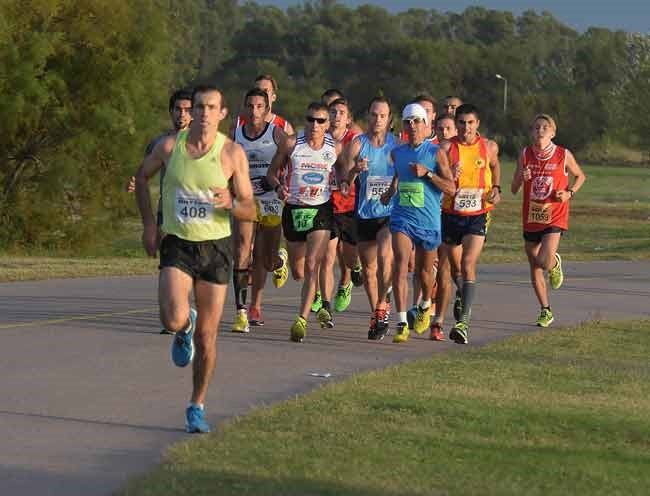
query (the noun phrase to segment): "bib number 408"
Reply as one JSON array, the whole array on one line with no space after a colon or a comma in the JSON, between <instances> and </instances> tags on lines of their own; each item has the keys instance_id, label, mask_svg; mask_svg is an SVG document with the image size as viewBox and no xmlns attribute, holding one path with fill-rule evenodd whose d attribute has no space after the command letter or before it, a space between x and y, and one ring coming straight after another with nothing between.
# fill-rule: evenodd
<instances>
[{"instance_id":1,"label":"bib number 408","mask_svg":"<svg viewBox=\"0 0 650 496\"><path fill-rule=\"evenodd\" d=\"M194 219L195 218L199 218L201 219L207 217L207 211L206 207L185 206L179 211L182 216Z\"/></svg>"}]
</instances>

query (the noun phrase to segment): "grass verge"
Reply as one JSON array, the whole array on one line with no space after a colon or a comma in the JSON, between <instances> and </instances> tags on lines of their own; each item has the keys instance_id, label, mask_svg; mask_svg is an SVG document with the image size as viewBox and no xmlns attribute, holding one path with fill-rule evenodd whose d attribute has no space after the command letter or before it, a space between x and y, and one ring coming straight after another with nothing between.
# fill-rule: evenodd
<instances>
[{"instance_id":1,"label":"grass verge","mask_svg":"<svg viewBox=\"0 0 650 496\"><path fill-rule=\"evenodd\" d=\"M172 446L163 464L152 473L131 482L120 494L131 496L184 494L201 495L416 495L449 494L478 495L564 495L568 494L611 495L645 495L650 484L650 356L650 321L614 323L587 323L578 327L520 336L481 348L470 349L359 376L270 408L265 408L221 426L218 432Z\"/></svg>"}]
</instances>

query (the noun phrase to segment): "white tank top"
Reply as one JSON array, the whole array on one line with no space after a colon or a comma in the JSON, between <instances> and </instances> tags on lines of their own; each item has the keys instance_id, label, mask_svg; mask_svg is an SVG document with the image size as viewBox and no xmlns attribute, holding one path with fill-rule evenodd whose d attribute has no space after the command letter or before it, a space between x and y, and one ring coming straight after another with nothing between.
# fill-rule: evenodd
<instances>
[{"instance_id":1,"label":"white tank top","mask_svg":"<svg viewBox=\"0 0 650 496\"><path fill-rule=\"evenodd\" d=\"M320 205L329 201L331 193L330 178L333 166L337 158L335 141L329 133L325 133L324 144L319 150L315 150L310 147L303 131L296 137L296 145L290 157L290 164L288 174L288 184L289 196L286 202L293 205Z\"/></svg>"},{"instance_id":2,"label":"white tank top","mask_svg":"<svg viewBox=\"0 0 650 496\"><path fill-rule=\"evenodd\" d=\"M257 198L276 198L275 192L271 191L264 191L262 185L262 181L266 176L273 157L278 149L274 139L274 124L268 122L264 131L258 138L250 138L246 136L243 125L236 128L235 135L235 142L239 144L243 147L248 159L249 165L249 172L254 194Z\"/></svg>"}]
</instances>

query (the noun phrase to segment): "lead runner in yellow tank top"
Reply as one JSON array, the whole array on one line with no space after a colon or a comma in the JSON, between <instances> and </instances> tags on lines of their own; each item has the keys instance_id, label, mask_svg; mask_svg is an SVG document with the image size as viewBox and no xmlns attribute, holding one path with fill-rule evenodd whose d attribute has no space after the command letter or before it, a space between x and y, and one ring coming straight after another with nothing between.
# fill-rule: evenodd
<instances>
[{"instance_id":1,"label":"lead runner in yellow tank top","mask_svg":"<svg viewBox=\"0 0 650 496\"><path fill-rule=\"evenodd\" d=\"M230 216L249 222L257 217L246 155L241 147L218 131L219 123L228 115L221 92L215 86L199 86L192 93L192 122L188 130L162 139L145 159L136 176L136 197L143 224L143 244L148 255L155 256L157 248L157 228L150 201L148 182L162 167L167 168L162 188L163 237L160 247L159 304L161 322L174 336L171 353L174 364L182 368L193 362L193 388L186 414L186 430L192 433L209 432L210 428L205 416L204 404L209 382L216 366L216 340L230 273L232 257L230 234ZM189 300L193 289L196 309L190 307Z\"/></svg>"}]
</instances>

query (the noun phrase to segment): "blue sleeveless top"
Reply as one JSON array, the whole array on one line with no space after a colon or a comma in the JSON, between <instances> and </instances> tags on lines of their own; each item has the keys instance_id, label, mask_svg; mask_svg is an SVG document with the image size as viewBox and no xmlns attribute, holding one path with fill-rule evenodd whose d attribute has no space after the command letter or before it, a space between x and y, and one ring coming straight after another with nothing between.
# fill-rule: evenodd
<instances>
[{"instance_id":1,"label":"blue sleeveless top","mask_svg":"<svg viewBox=\"0 0 650 496\"><path fill-rule=\"evenodd\" d=\"M409 165L416 162L423 165L433 172L437 172L438 166L436 158L439 146L425 140L423 143L414 148L407 144L401 145L393 150L394 164L399 182L397 191L392 201L393 207L391 215L391 222L398 220L427 229L440 231L441 225L441 200L442 194L441 190L432 184L426 177L417 178Z\"/></svg>"},{"instance_id":2,"label":"blue sleeveless top","mask_svg":"<svg viewBox=\"0 0 650 496\"><path fill-rule=\"evenodd\" d=\"M357 216L361 219L373 219L390 216L393 204L383 205L380 201L380 197L389 187L395 172L390 153L399 144L392 134L387 133L384 145L380 147L373 146L368 135L364 134L358 137L361 145L359 153L359 159L368 159L368 171L364 171L359 174L356 184L356 208Z\"/></svg>"}]
</instances>

